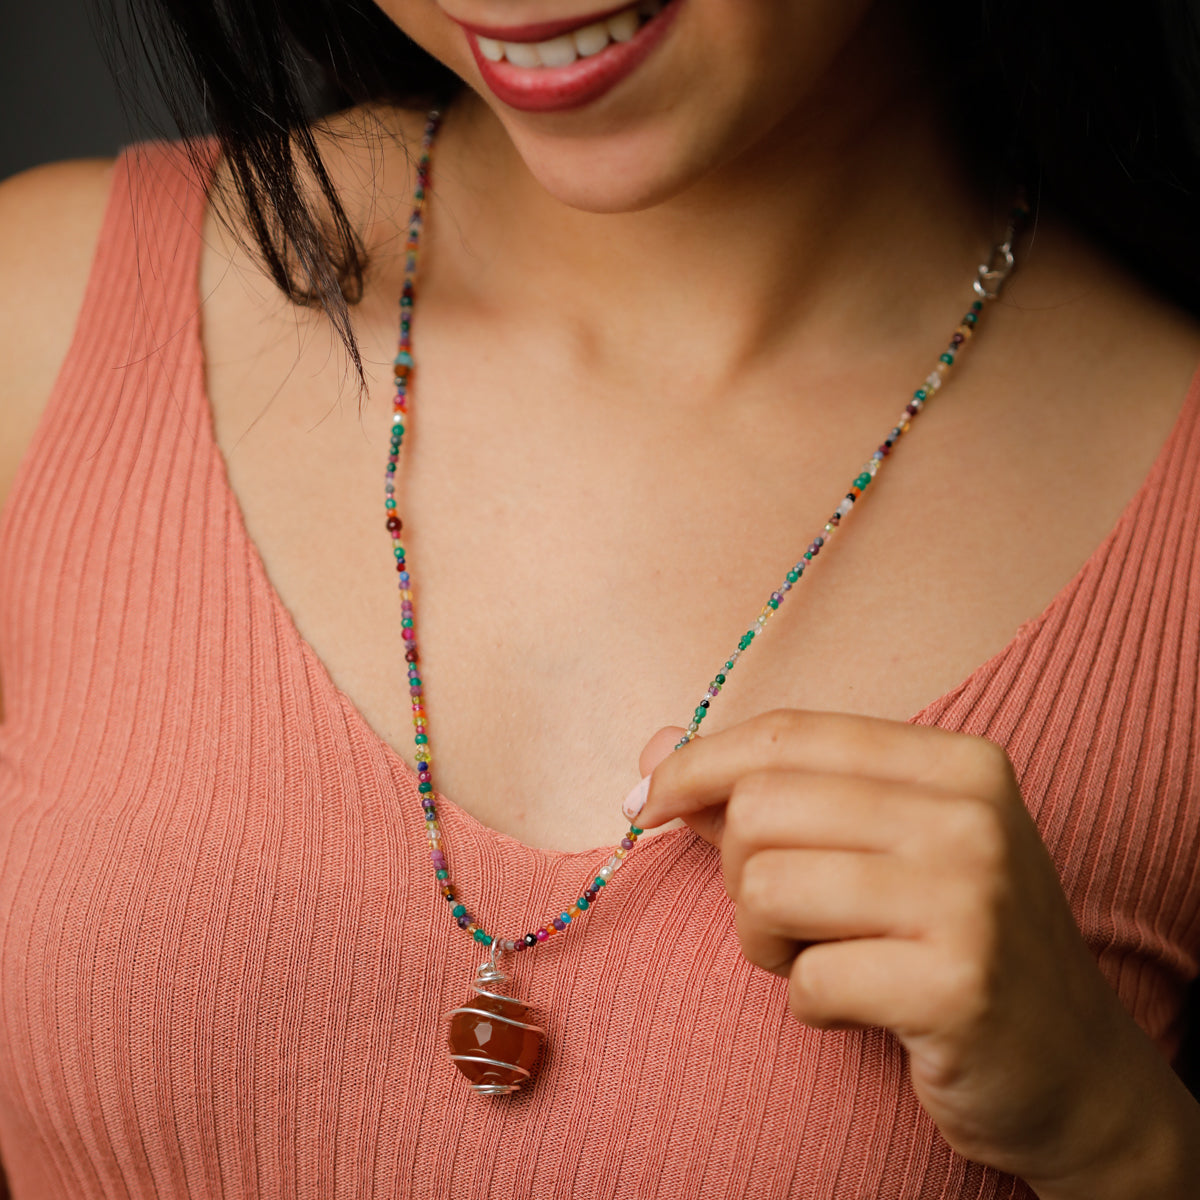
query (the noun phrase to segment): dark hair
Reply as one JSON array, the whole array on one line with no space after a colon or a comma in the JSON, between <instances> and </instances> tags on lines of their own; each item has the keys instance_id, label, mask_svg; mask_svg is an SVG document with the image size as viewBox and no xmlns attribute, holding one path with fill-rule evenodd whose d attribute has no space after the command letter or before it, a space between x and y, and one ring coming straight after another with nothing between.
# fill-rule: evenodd
<instances>
[{"instance_id":1,"label":"dark hair","mask_svg":"<svg viewBox=\"0 0 1200 1200\"><path fill-rule=\"evenodd\" d=\"M1197 0L1147 0L1132 18L1127 7L1096 5L1089 0L898 0L905 4L931 80L936 81L968 162L982 173L1002 169L1030 184L1035 202L1043 197L1165 295L1200 313L1200 15ZM368 101L427 107L449 100L464 82L400 31L372 0L99 0L107 17L105 47L118 80L146 73L186 139L213 132L226 156L246 219L270 275L294 303L323 308L345 344L360 382L364 379L347 309L361 298L367 255L334 190L307 125L315 117ZM297 149L323 196L323 212L306 202L299 184ZM135 85L122 92L138 106L145 98Z\"/></svg>"}]
</instances>

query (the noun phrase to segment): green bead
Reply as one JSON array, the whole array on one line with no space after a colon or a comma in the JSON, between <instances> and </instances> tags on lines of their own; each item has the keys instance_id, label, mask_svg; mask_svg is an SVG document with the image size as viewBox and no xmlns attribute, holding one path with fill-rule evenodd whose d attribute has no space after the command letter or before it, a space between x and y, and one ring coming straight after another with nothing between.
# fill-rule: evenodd
<instances>
[{"instance_id":1,"label":"green bead","mask_svg":"<svg viewBox=\"0 0 1200 1200\"><path fill-rule=\"evenodd\" d=\"M428 781L423 781L419 783L419 792L424 793L428 793L432 791L432 784Z\"/></svg>"},{"instance_id":2,"label":"green bead","mask_svg":"<svg viewBox=\"0 0 1200 1200\"><path fill-rule=\"evenodd\" d=\"M399 437L403 435L405 431L405 426L401 423L393 426L394 433Z\"/></svg>"},{"instance_id":3,"label":"green bead","mask_svg":"<svg viewBox=\"0 0 1200 1200\"><path fill-rule=\"evenodd\" d=\"M922 400L927 399L927 390L923 388L918 388L913 394L915 399Z\"/></svg>"},{"instance_id":4,"label":"green bead","mask_svg":"<svg viewBox=\"0 0 1200 1200\"><path fill-rule=\"evenodd\" d=\"M807 560L811 560L813 556L812 551L806 551L803 556Z\"/></svg>"},{"instance_id":5,"label":"green bead","mask_svg":"<svg viewBox=\"0 0 1200 1200\"><path fill-rule=\"evenodd\" d=\"M485 946L491 946L493 938L481 929L477 929L473 935L475 941Z\"/></svg>"},{"instance_id":6,"label":"green bead","mask_svg":"<svg viewBox=\"0 0 1200 1200\"><path fill-rule=\"evenodd\" d=\"M445 869L440 869L435 872L437 880L446 880L449 876L449 872Z\"/></svg>"},{"instance_id":7,"label":"green bead","mask_svg":"<svg viewBox=\"0 0 1200 1200\"><path fill-rule=\"evenodd\" d=\"M977 323L977 315L973 312L968 312L963 319L963 323L968 325L973 326Z\"/></svg>"},{"instance_id":8,"label":"green bead","mask_svg":"<svg viewBox=\"0 0 1200 1200\"><path fill-rule=\"evenodd\" d=\"M707 714L707 710L701 707L697 707L694 714L694 719L697 721L702 721Z\"/></svg>"},{"instance_id":9,"label":"green bead","mask_svg":"<svg viewBox=\"0 0 1200 1200\"><path fill-rule=\"evenodd\" d=\"M410 618L403 618L401 623L402 627L409 628L413 627L413 620Z\"/></svg>"},{"instance_id":10,"label":"green bead","mask_svg":"<svg viewBox=\"0 0 1200 1200\"><path fill-rule=\"evenodd\" d=\"M456 918L465 916L467 911L464 905L458 903L452 910L452 915Z\"/></svg>"},{"instance_id":11,"label":"green bead","mask_svg":"<svg viewBox=\"0 0 1200 1200\"><path fill-rule=\"evenodd\" d=\"M734 666L734 660L728 660L725 664L726 670L732 670ZM725 682L722 679L721 682Z\"/></svg>"},{"instance_id":12,"label":"green bead","mask_svg":"<svg viewBox=\"0 0 1200 1200\"><path fill-rule=\"evenodd\" d=\"M726 683L726 677L724 674L718 673L715 678L715 682L719 685Z\"/></svg>"},{"instance_id":13,"label":"green bead","mask_svg":"<svg viewBox=\"0 0 1200 1200\"><path fill-rule=\"evenodd\" d=\"M385 507L390 510L396 508L396 503L394 499L390 498L385 501Z\"/></svg>"},{"instance_id":14,"label":"green bead","mask_svg":"<svg viewBox=\"0 0 1200 1200\"><path fill-rule=\"evenodd\" d=\"M976 313L980 312L982 310L983 304L982 300L975 300L971 306L972 311Z\"/></svg>"},{"instance_id":15,"label":"green bead","mask_svg":"<svg viewBox=\"0 0 1200 1200\"><path fill-rule=\"evenodd\" d=\"M410 679L410 686L418 687L422 686L422 682L420 678L413 675Z\"/></svg>"},{"instance_id":16,"label":"green bead","mask_svg":"<svg viewBox=\"0 0 1200 1200\"><path fill-rule=\"evenodd\" d=\"M867 472L862 472L854 481L854 485L862 489L868 486L872 480L872 476Z\"/></svg>"},{"instance_id":17,"label":"green bead","mask_svg":"<svg viewBox=\"0 0 1200 1200\"><path fill-rule=\"evenodd\" d=\"M411 354L407 351L401 350L394 359L394 365L413 365L413 360Z\"/></svg>"},{"instance_id":18,"label":"green bead","mask_svg":"<svg viewBox=\"0 0 1200 1200\"><path fill-rule=\"evenodd\" d=\"M630 827L632 834L639 836L645 831L643 829L633 826Z\"/></svg>"},{"instance_id":19,"label":"green bead","mask_svg":"<svg viewBox=\"0 0 1200 1200\"><path fill-rule=\"evenodd\" d=\"M779 601L773 598L768 600L768 605L773 609L777 609L779 606Z\"/></svg>"},{"instance_id":20,"label":"green bead","mask_svg":"<svg viewBox=\"0 0 1200 1200\"><path fill-rule=\"evenodd\" d=\"M424 734L417 734L414 740L417 745L423 745L428 743L428 737Z\"/></svg>"},{"instance_id":21,"label":"green bead","mask_svg":"<svg viewBox=\"0 0 1200 1200\"><path fill-rule=\"evenodd\" d=\"M605 886L607 881L601 877L597 876L594 880L593 886L597 888L601 888Z\"/></svg>"},{"instance_id":22,"label":"green bead","mask_svg":"<svg viewBox=\"0 0 1200 1200\"><path fill-rule=\"evenodd\" d=\"M789 570L787 573L786 578L788 582L793 583L797 582L799 578L799 574L793 570Z\"/></svg>"},{"instance_id":23,"label":"green bead","mask_svg":"<svg viewBox=\"0 0 1200 1200\"><path fill-rule=\"evenodd\" d=\"M939 355L939 361L948 365L952 365L954 361L954 356L947 352Z\"/></svg>"}]
</instances>

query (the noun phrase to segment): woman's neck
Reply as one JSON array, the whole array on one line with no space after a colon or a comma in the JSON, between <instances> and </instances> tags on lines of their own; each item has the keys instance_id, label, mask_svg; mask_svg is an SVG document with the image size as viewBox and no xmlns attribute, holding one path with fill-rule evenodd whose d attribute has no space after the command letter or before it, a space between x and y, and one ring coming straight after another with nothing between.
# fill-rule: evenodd
<instances>
[{"instance_id":1,"label":"woman's neck","mask_svg":"<svg viewBox=\"0 0 1200 1200\"><path fill-rule=\"evenodd\" d=\"M626 170L630 185L604 185L603 195L571 194L572 156L613 153L612 172L622 172L624 158L654 153L658 127L581 140L578 152L558 140L517 146L496 114L469 88L450 105L435 147L428 237L443 281L454 270L455 294L537 326L542 341L617 387L635 378L643 394L692 399L719 395L748 372L802 366L820 376L870 331L871 353L887 354L944 325L1003 221L992 221L991 203L971 190L932 100L888 64L908 58L886 54L877 30L867 29L825 73L820 89L757 138L674 192L661 175L650 175L666 194L638 193L638 172ZM598 180L594 159L573 174L585 182ZM671 162L686 165L686 155L668 147ZM589 211L618 199L620 211Z\"/></svg>"}]
</instances>

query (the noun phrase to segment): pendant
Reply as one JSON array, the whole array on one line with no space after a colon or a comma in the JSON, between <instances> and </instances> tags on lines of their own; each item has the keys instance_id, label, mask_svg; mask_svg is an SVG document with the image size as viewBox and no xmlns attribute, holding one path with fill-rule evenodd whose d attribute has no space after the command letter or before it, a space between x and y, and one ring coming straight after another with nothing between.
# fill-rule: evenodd
<instances>
[{"instance_id":1,"label":"pendant","mask_svg":"<svg viewBox=\"0 0 1200 1200\"><path fill-rule=\"evenodd\" d=\"M507 978L496 966L493 955L480 966L473 987L474 994L465 1005L450 1012L448 1041L451 1059L477 1092L486 1095L504 1095L515 1091L530 1079L543 1041L544 1029L529 1022L530 1008L515 998L500 994L495 987Z\"/></svg>"}]
</instances>

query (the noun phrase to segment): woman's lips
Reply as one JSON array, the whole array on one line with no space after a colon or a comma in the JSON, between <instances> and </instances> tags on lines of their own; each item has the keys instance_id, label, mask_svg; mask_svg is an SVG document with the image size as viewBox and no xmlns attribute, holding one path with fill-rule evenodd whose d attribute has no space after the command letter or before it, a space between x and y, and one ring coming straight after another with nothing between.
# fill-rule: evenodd
<instances>
[{"instance_id":1,"label":"woman's lips","mask_svg":"<svg viewBox=\"0 0 1200 1200\"><path fill-rule=\"evenodd\" d=\"M543 41L603 20L629 7L628 2L602 11L584 16L517 26L497 27L488 27L452 17L462 27L478 35L502 41L525 42Z\"/></svg>"},{"instance_id":2,"label":"woman's lips","mask_svg":"<svg viewBox=\"0 0 1200 1200\"><path fill-rule=\"evenodd\" d=\"M632 39L626 42L613 42L598 53L562 67L517 67L507 61L493 62L482 55L475 31L484 28L464 25L464 34L484 81L498 99L516 109L529 112L561 111L582 106L600 97L631 73L661 41L685 0L670 0L660 12L640 26ZM532 40L512 37L512 29L538 30L537 40L550 40L541 30L546 26L510 27L508 39L485 31L482 36L505 40ZM573 19L566 28L573 30L604 18L593 15L585 20ZM563 31L561 22L556 22L557 31L548 36L557 36ZM610 16L631 6L627 5L606 12Z\"/></svg>"}]
</instances>

